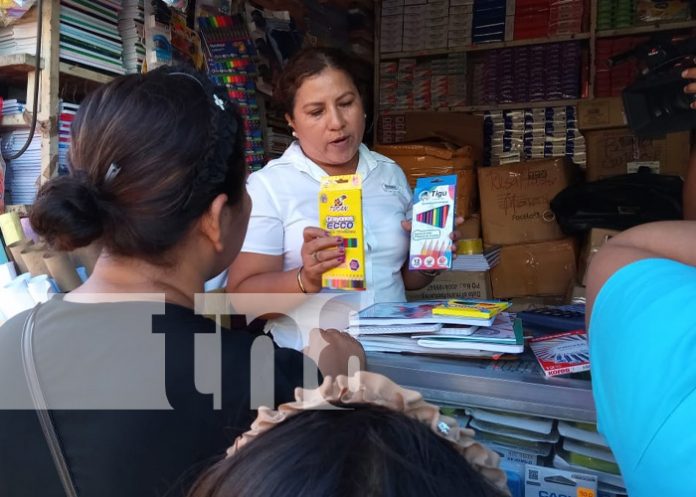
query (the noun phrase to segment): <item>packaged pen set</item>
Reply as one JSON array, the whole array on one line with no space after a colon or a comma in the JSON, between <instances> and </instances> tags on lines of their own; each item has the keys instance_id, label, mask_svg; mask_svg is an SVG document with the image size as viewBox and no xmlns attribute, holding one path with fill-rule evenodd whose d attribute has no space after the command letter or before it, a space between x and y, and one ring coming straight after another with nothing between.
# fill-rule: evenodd
<instances>
[{"instance_id":1,"label":"packaged pen set","mask_svg":"<svg viewBox=\"0 0 696 497\"><path fill-rule=\"evenodd\" d=\"M345 261L339 266L324 273L322 277L322 288L349 290L366 290L362 200L362 189L361 176L356 175L325 176L321 180L319 196L319 210L320 226L334 236L342 238L345 251Z\"/></svg>"},{"instance_id":2,"label":"packaged pen set","mask_svg":"<svg viewBox=\"0 0 696 497\"><path fill-rule=\"evenodd\" d=\"M456 186L457 175L418 178L414 192L413 211L409 262L409 270L435 270L450 269L452 264L452 242L450 235L454 229Z\"/></svg>"}]
</instances>

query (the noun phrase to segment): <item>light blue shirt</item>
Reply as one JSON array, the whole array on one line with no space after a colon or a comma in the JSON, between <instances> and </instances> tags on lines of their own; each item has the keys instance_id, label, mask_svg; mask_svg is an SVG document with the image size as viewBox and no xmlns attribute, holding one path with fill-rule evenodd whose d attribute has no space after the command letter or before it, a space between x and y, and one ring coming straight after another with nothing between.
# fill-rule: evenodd
<instances>
[{"instance_id":1,"label":"light blue shirt","mask_svg":"<svg viewBox=\"0 0 696 497\"><path fill-rule=\"evenodd\" d=\"M606 438L618 462L631 497L696 495L696 268L665 259L646 259L632 263L616 272L603 286L597 297L592 314L589 333L593 388L598 420L598 429Z\"/></svg>"}]
</instances>

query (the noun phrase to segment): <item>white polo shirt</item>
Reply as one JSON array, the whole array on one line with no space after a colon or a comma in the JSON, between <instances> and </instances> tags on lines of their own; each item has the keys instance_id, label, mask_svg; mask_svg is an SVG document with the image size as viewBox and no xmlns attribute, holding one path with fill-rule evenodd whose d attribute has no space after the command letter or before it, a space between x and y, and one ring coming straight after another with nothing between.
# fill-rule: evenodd
<instances>
[{"instance_id":1,"label":"white polo shirt","mask_svg":"<svg viewBox=\"0 0 696 497\"><path fill-rule=\"evenodd\" d=\"M283 271L298 268L301 264L300 252L303 241L303 229L308 226L319 226L318 197L320 181L327 173L303 154L299 143L295 140L280 158L269 162L263 169L249 176L247 188L253 203L250 222L242 251L283 257ZM362 303L405 301L405 291L400 270L408 257L409 235L401 226L401 221L411 217L412 194L404 173L394 161L371 150L360 144L357 172L362 178L362 192L366 280L368 292L362 296ZM293 321L287 318L269 321L268 331L272 331L277 342L282 346L297 346L299 342L284 341L282 328L288 328L297 334Z\"/></svg>"}]
</instances>

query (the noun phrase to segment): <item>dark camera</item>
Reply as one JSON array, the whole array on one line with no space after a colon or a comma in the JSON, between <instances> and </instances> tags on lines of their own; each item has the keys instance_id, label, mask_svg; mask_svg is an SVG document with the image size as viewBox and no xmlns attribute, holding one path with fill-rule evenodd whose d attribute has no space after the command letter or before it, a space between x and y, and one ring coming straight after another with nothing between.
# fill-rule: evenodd
<instances>
[{"instance_id":1,"label":"dark camera","mask_svg":"<svg viewBox=\"0 0 696 497\"><path fill-rule=\"evenodd\" d=\"M623 96L624 108L629 127L640 138L654 138L661 137L668 133L696 128L696 110L691 109L690 105L694 100L693 95L684 93L684 86L689 83L681 75L684 69L696 66L696 39L690 38L675 43L670 36L660 35L628 52L612 57L610 64L615 65L631 57L636 57L643 69L634 82L624 89Z\"/></svg>"}]
</instances>

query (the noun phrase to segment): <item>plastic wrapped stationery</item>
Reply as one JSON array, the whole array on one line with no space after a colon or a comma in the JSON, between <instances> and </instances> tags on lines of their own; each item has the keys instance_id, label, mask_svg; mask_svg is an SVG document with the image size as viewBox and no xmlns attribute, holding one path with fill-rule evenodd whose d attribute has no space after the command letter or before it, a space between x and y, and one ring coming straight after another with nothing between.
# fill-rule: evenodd
<instances>
[{"instance_id":1,"label":"plastic wrapped stationery","mask_svg":"<svg viewBox=\"0 0 696 497\"><path fill-rule=\"evenodd\" d=\"M361 179L359 175L342 175L340 176L325 176L321 181L319 196L319 208L320 226L334 236L342 238L345 251L345 260L343 264L324 273L322 277L322 287L331 289L352 290L366 290L365 269L363 224L362 215L362 190Z\"/></svg>"},{"instance_id":2,"label":"plastic wrapped stationery","mask_svg":"<svg viewBox=\"0 0 696 497\"><path fill-rule=\"evenodd\" d=\"M423 178L418 178L414 192L414 199L409 264L409 270L431 270L450 269L452 265L452 256L450 235L454 229L454 221L456 190L456 175L448 175Z\"/></svg>"}]
</instances>

